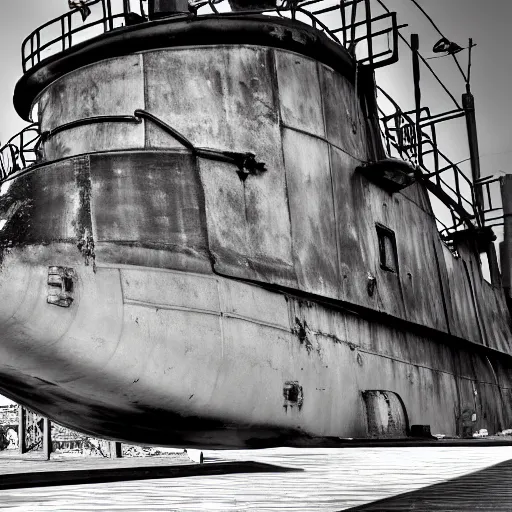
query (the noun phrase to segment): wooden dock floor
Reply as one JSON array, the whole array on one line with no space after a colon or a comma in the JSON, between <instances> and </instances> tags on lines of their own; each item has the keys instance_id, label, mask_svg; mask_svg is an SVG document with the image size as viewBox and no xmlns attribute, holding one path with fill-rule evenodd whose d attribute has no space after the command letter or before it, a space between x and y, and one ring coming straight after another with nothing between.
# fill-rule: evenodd
<instances>
[{"instance_id":1,"label":"wooden dock floor","mask_svg":"<svg viewBox=\"0 0 512 512\"><path fill-rule=\"evenodd\" d=\"M53 486L0 490L0 510L19 511L148 511L325 511L330 512L353 509L360 511L471 511L475 510L498 511L512 511L512 446L450 447L408 447L317 449L277 449L234 451L205 451L204 473L193 471L197 466L183 464L183 460L172 461L167 458L53 460L49 461L0 456L0 485L7 477L35 472L46 473L65 471L139 469L145 467L158 471L174 463L175 476L192 475L185 478L152 478L149 472L146 479L73 485L65 485L58 481ZM216 465L225 471L208 475L208 467L213 469ZM229 471L227 463L238 464L237 472ZM300 471L282 472L281 468L294 468Z\"/></svg>"}]
</instances>

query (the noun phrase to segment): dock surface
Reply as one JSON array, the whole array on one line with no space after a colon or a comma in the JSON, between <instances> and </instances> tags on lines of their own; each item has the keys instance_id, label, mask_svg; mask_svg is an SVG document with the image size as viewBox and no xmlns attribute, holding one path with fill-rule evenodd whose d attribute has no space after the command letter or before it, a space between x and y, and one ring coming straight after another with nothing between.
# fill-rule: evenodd
<instances>
[{"instance_id":1,"label":"dock surface","mask_svg":"<svg viewBox=\"0 0 512 512\"><path fill-rule=\"evenodd\" d=\"M104 471L116 474L149 468L143 479L69 485L61 485L60 481L51 482L51 486L0 489L0 510L19 511L154 511L325 511L330 512L353 509L359 511L463 511L484 510L491 511L512 510L512 446L409 447L314 449L276 449L233 451L205 451L205 463L201 466L188 464L181 459L162 457L113 459L89 458L57 458L48 462L34 457L0 456L0 485L8 479L24 478L30 480L30 474L55 474L59 472ZM168 477L162 476L167 467L172 474ZM156 472L152 479L151 468Z\"/></svg>"}]
</instances>

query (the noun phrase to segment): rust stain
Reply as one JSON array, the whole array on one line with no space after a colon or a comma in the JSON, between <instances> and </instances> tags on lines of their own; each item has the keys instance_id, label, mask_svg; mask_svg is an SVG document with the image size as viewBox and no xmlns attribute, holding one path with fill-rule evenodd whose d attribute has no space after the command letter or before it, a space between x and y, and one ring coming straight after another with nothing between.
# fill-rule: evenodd
<instances>
[{"instance_id":1,"label":"rust stain","mask_svg":"<svg viewBox=\"0 0 512 512\"><path fill-rule=\"evenodd\" d=\"M298 338L301 345L304 345L309 355L313 349L313 345L308 337L308 333L309 329L307 323L305 319L302 323L297 316L295 319L295 326L292 331Z\"/></svg>"},{"instance_id":2,"label":"rust stain","mask_svg":"<svg viewBox=\"0 0 512 512\"><path fill-rule=\"evenodd\" d=\"M286 381L283 388L283 392L284 402L283 406L286 413L288 408L297 407L299 411L301 410L303 405L304 395L302 386L300 386L298 381Z\"/></svg>"},{"instance_id":3,"label":"rust stain","mask_svg":"<svg viewBox=\"0 0 512 512\"><path fill-rule=\"evenodd\" d=\"M13 183L6 194L0 198L0 218L7 221L0 233L0 268L2 264L5 256L16 246L26 242L29 236L33 208L32 189L32 180L30 175L16 179Z\"/></svg>"},{"instance_id":4,"label":"rust stain","mask_svg":"<svg viewBox=\"0 0 512 512\"><path fill-rule=\"evenodd\" d=\"M90 160L88 156L73 159L76 186L79 194L79 207L77 216L75 222L75 228L77 239L77 247L84 258L86 267L92 262L93 271L96 272L95 253L95 245L92 233L91 206L91 190L90 167Z\"/></svg>"}]
</instances>

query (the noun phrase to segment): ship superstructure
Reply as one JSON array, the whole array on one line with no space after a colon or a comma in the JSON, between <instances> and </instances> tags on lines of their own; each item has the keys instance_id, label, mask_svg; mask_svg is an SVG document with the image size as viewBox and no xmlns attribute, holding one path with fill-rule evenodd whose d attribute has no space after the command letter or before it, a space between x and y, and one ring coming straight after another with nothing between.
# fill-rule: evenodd
<instances>
[{"instance_id":1,"label":"ship superstructure","mask_svg":"<svg viewBox=\"0 0 512 512\"><path fill-rule=\"evenodd\" d=\"M311 1L281 6L231 2L231 12L219 12L223 3L136 2L121 3L118 12L110 0L89 1L93 18L83 21L77 9L43 26L28 37L23 48L24 75L16 87L14 102L20 116L34 123L3 148L0 205L0 391L20 403L82 432L131 442L210 447L297 445L335 437L404 437L414 425L429 425L433 432L462 436L484 427L493 433L512 424L512 372L510 316L494 249L492 225L504 219L483 195L498 181L479 177L476 140L471 141L472 180L437 147L434 124L451 116L466 116L470 137L475 125L469 88L461 108L438 116L418 103L414 112L405 112L389 97L394 113L379 112L373 70L398 60L399 26L395 12L372 13L370 1L357 0L329 6ZM442 201L452 219L439 230L428 194ZM480 262L482 253L488 257L493 283L485 281ZM412 40L416 86L421 55ZM324 13L338 18L333 28L321 19ZM102 32L91 39L80 37L91 27ZM390 43L385 51L375 41L382 35ZM510 260L505 243L502 267Z\"/></svg>"}]
</instances>

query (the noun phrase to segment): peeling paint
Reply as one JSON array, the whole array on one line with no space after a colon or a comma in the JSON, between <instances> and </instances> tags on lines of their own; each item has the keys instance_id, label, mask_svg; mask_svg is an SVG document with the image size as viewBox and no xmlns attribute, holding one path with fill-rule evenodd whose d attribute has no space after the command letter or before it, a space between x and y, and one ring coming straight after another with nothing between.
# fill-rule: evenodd
<instances>
[{"instance_id":1,"label":"peeling paint","mask_svg":"<svg viewBox=\"0 0 512 512\"><path fill-rule=\"evenodd\" d=\"M84 258L86 267L92 262L93 271L96 272L95 253L95 249L94 251L95 246L94 242L93 237L86 232L83 238L78 241L77 246L78 249L81 253Z\"/></svg>"},{"instance_id":2,"label":"peeling paint","mask_svg":"<svg viewBox=\"0 0 512 512\"><path fill-rule=\"evenodd\" d=\"M31 176L25 176L13 181L7 191L0 198L0 214L4 222L0 231L0 266L5 256L15 247L27 241L30 231L33 205L32 194L32 183Z\"/></svg>"},{"instance_id":3,"label":"peeling paint","mask_svg":"<svg viewBox=\"0 0 512 512\"><path fill-rule=\"evenodd\" d=\"M286 413L288 408L297 407L299 411L302 409L304 397L303 390L302 386L300 386L298 381L286 381L283 388L283 392L284 402L283 406Z\"/></svg>"},{"instance_id":4,"label":"peeling paint","mask_svg":"<svg viewBox=\"0 0 512 512\"><path fill-rule=\"evenodd\" d=\"M297 316L295 319L295 326L292 331L298 338L301 345L304 345L308 353L309 354L313 349L313 345L308 337L308 333L309 329L305 319L302 323Z\"/></svg>"},{"instance_id":5,"label":"peeling paint","mask_svg":"<svg viewBox=\"0 0 512 512\"><path fill-rule=\"evenodd\" d=\"M91 206L91 190L90 167L90 160L89 156L75 158L73 161L76 185L79 193L79 203L78 214L75 223L75 227L77 239L77 247L84 258L86 267L92 262L93 271L96 272L95 253L95 245L92 233Z\"/></svg>"}]
</instances>

